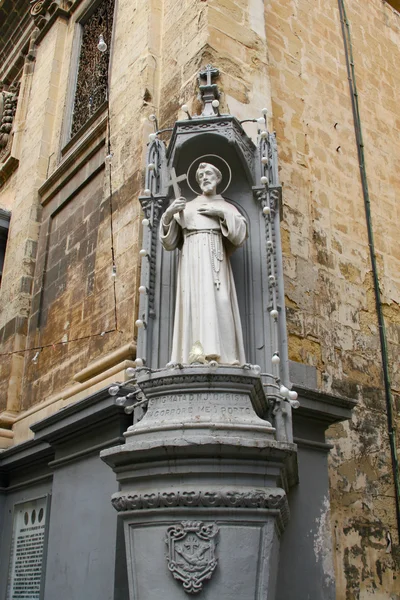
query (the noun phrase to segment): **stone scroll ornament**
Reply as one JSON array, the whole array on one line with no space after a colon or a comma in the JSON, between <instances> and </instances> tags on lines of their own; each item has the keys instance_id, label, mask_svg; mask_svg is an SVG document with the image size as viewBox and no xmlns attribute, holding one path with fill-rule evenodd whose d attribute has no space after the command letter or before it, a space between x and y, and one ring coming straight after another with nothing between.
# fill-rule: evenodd
<instances>
[{"instance_id":1,"label":"stone scroll ornament","mask_svg":"<svg viewBox=\"0 0 400 600\"><path fill-rule=\"evenodd\" d=\"M61 10L65 11L69 10L73 3L72 0L30 0L30 13L33 19L35 24L39 29L43 29L50 19L53 14L58 10Z\"/></svg>"},{"instance_id":2,"label":"stone scroll ornament","mask_svg":"<svg viewBox=\"0 0 400 600\"><path fill-rule=\"evenodd\" d=\"M17 106L20 83L19 83L14 84L6 91L0 90L0 163L6 156L10 148L12 128Z\"/></svg>"},{"instance_id":3,"label":"stone scroll ornament","mask_svg":"<svg viewBox=\"0 0 400 600\"><path fill-rule=\"evenodd\" d=\"M167 530L166 544L168 545L168 553L167 557L168 567L175 579L181 582L185 591L189 594L195 594L202 590L204 582L210 579L217 566L217 559L215 555L216 539L219 529L215 523L207 524L200 522L183 521L177 524L171 525Z\"/></svg>"}]
</instances>

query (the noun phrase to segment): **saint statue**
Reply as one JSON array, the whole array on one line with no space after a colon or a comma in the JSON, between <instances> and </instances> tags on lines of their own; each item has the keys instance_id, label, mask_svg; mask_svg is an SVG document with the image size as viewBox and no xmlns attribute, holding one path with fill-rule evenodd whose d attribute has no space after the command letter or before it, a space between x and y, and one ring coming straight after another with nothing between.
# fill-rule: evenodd
<instances>
[{"instance_id":1,"label":"saint statue","mask_svg":"<svg viewBox=\"0 0 400 600\"><path fill-rule=\"evenodd\" d=\"M201 163L196 173L196 179L203 194L188 202L182 197L175 199L162 215L160 226L160 239L164 248L169 251L180 248L175 315L171 361L185 364L214 361L226 365L242 365L246 362L245 357L242 331L233 274L229 259L234 250L243 245L248 236L247 221L234 206L216 193L216 189L222 178L221 172L213 165L208 163Z\"/></svg>"}]
</instances>

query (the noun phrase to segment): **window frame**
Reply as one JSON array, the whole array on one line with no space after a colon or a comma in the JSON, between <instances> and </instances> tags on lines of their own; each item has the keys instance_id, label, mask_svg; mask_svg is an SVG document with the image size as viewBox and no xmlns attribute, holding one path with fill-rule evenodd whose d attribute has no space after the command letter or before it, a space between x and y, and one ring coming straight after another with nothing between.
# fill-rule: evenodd
<instances>
[{"instance_id":1,"label":"window frame","mask_svg":"<svg viewBox=\"0 0 400 600\"><path fill-rule=\"evenodd\" d=\"M75 29L71 55L66 98L64 116L64 121L62 129L60 155L60 160L63 160L70 152L74 148L86 139L86 134L95 128L106 112L109 100L104 101L83 126L71 137L71 132L78 74L81 48L83 33L83 27L93 13L104 0L88 0L81 4L76 13L74 25ZM111 38L109 48L108 79L108 88L110 84L110 67L112 61L117 0L114 0L114 7L113 22L111 30Z\"/></svg>"}]
</instances>

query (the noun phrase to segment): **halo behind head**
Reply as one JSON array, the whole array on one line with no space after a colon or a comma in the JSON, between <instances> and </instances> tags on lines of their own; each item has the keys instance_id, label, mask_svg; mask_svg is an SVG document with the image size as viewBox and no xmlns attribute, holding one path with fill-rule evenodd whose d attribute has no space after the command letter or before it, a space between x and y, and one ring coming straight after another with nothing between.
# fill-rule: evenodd
<instances>
[{"instance_id":1,"label":"halo behind head","mask_svg":"<svg viewBox=\"0 0 400 600\"><path fill-rule=\"evenodd\" d=\"M200 165L209 164L211 165L217 174L217 176L221 175L221 179L217 185L217 194L223 194L230 184L232 177L231 168L225 159L218 155L214 154L207 154L196 158L190 165L187 171L187 183L192 192L197 195L202 193L197 180L197 171Z\"/></svg>"}]
</instances>

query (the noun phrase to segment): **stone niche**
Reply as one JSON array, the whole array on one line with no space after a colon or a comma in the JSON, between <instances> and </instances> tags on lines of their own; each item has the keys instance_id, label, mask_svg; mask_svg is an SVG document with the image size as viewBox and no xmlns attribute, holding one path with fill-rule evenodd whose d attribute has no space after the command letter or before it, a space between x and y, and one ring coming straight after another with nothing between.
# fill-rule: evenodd
<instances>
[{"instance_id":1,"label":"stone niche","mask_svg":"<svg viewBox=\"0 0 400 600\"><path fill-rule=\"evenodd\" d=\"M229 115L202 117L176 122L167 151L158 139L149 144L148 163L158 163L158 175L155 181L148 180L146 185L151 186L152 197L140 197L146 215L151 221L151 228L144 227L143 246L150 249L150 258L142 263L142 284L149 289L149 297L142 300L138 315L146 321L147 329L138 333L138 356L144 359L150 368L161 368L168 362L171 350L175 301L178 252L165 252L158 239L159 218L168 204L172 191L168 186L170 169L174 167L178 176L190 173L190 167L200 160L229 165L231 176L229 184L225 190L221 190L223 197L235 206L246 218L249 228L249 237L244 246L233 253L231 260L237 292L245 345L246 358L249 362L261 365L264 370L270 364L272 355L278 351L281 357L280 373L283 379L287 379L287 353L283 343L286 329L282 277L282 260L280 247L279 218L281 190L277 175L277 155L274 135L270 134L265 138L261 138L257 147L248 137L237 119ZM197 195L185 180L180 184L181 194L189 201ZM276 327L269 314L275 303L280 315ZM266 169L260 160L267 153L269 162ZM263 208L267 203L272 212L266 217L263 213ZM266 171L268 186L259 183Z\"/></svg>"}]
</instances>

